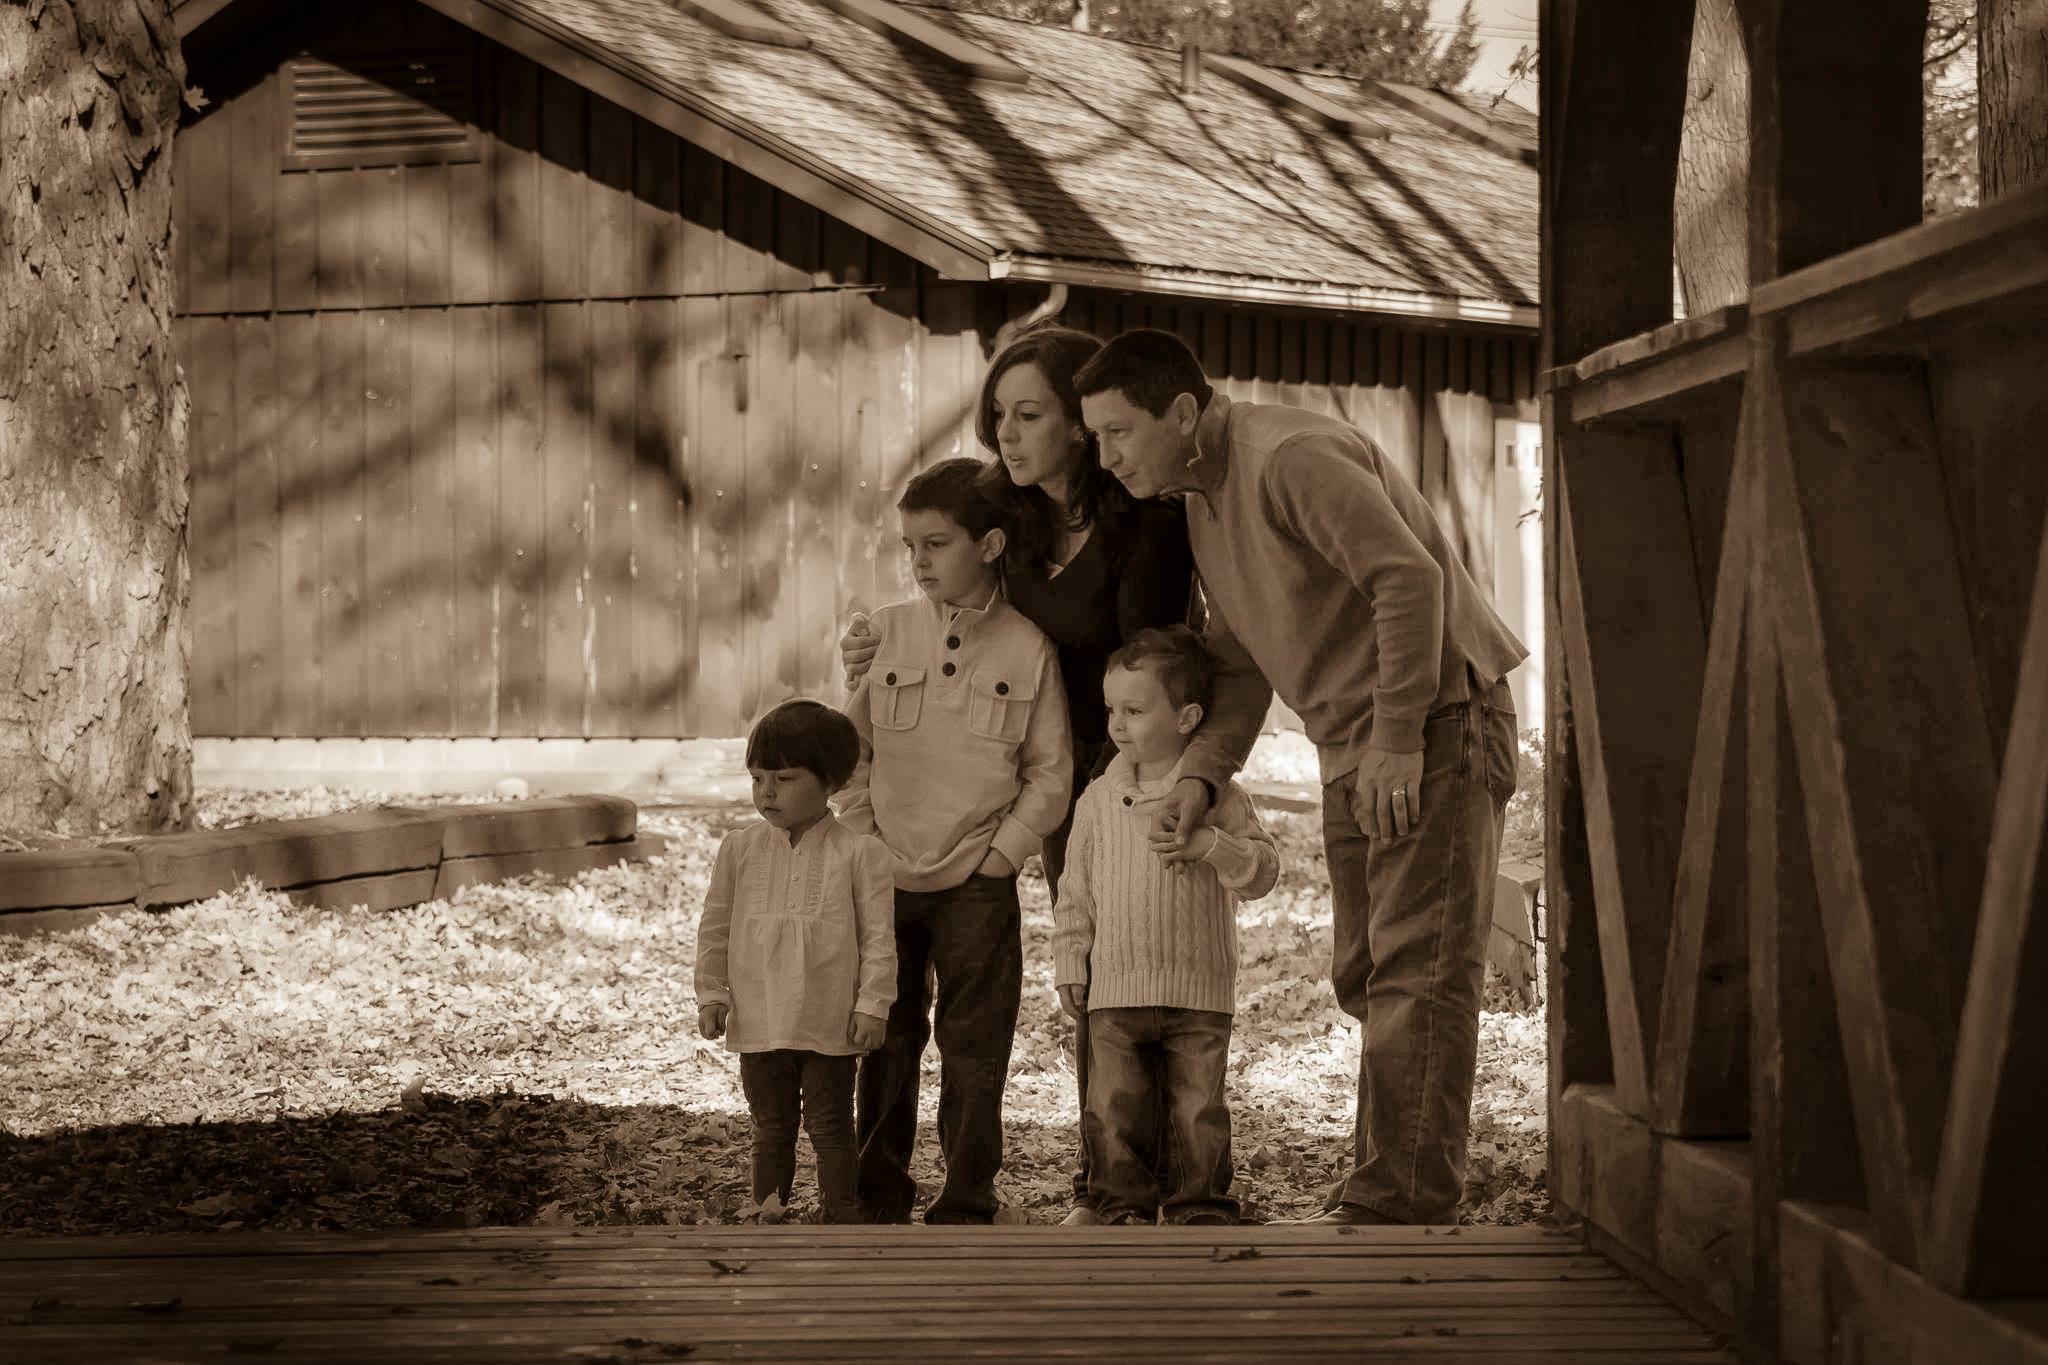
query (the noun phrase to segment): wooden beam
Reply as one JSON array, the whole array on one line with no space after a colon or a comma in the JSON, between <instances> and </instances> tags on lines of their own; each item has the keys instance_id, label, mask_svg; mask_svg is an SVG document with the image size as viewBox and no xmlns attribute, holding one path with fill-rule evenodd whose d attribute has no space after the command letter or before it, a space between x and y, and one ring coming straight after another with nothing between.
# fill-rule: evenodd
<instances>
[{"instance_id":1,"label":"wooden beam","mask_svg":"<svg viewBox=\"0 0 2048 1365\"><path fill-rule=\"evenodd\" d=\"M1539 37L1546 67L1541 89L1543 186L1540 299L1544 313L1542 369L1572 363L1594 349L1671 321L1673 202L1691 23L1689 3L1644 4L1629 0L1550 0L1541 7Z\"/></svg>"},{"instance_id":2,"label":"wooden beam","mask_svg":"<svg viewBox=\"0 0 2048 1365\"><path fill-rule=\"evenodd\" d=\"M1754 315L1784 317L1790 353L1796 355L1894 332L1904 327L1945 320L2009 300L2027 303L2029 293L2048 286L2048 182L1990 205L1901 231L1756 286L1749 302Z\"/></svg>"},{"instance_id":3,"label":"wooden beam","mask_svg":"<svg viewBox=\"0 0 2048 1365\"><path fill-rule=\"evenodd\" d=\"M1952 540L1943 505L1923 386L1916 372L1806 366L1778 389L1774 363L1762 415L1777 626L1840 1011L1874 1205L1889 1248L1909 1265L1917 1254L1968 945L1968 919L1943 908L1978 902L1981 870L1968 850L1984 846L1993 769Z\"/></svg>"},{"instance_id":4,"label":"wooden beam","mask_svg":"<svg viewBox=\"0 0 2048 1365\"><path fill-rule=\"evenodd\" d=\"M2043 1230L2048 1224L2048 1183L2041 1179L2042 1134L2048 1131L2048 1089L2042 1074L2048 1043L2048 918L2037 911L2048 889L2048 684L2048 528L2044 528L2013 719L1999 786L1980 913L1957 1043L1955 1073L1936 1180L1926 1269L1929 1279L1954 1293L2048 1294L2048 1258L2041 1255Z\"/></svg>"},{"instance_id":5,"label":"wooden beam","mask_svg":"<svg viewBox=\"0 0 2048 1365\"><path fill-rule=\"evenodd\" d=\"M1739 672L1754 528L1759 511L1753 496L1755 461L1740 430L1722 537L1711 626L1674 889L1656 1049L1655 1124L1661 1132L1727 1136L1747 1134L1749 1113L1744 1052L1747 1046L1743 973L1724 971L1711 986L1710 1036L1702 1037L1700 1005L1710 918L1719 902L1721 915L1740 917L1742 886L1714 882L1721 840L1722 802L1727 783L1731 726L1739 692Z\"/></svg>"},{"instance_id":6,"label":"wooden beam","mask_svg":"<svg viewBox=\"0 0 2048 1365\"><path fill-rule=\"evenodd\" d=\"M1720 1331L1740 1332L1754 1294L1750 1243L1752 1186L1749 1144L1738 1141L1688 1141L1657 1134L1640 1118L1625 1111L1612 1087L1576 1085L1568 1088L1556 1113L1556 1129L1570 1136L1573 1156L1558 1197L1630 1256L1626 1264L1653 1272L1655 1282L1679 1290L1682 1306Z\"/></svg>"},{"instance_id":7,"label":"wooden beam","mask_svg":"<svg viewBox=\"0 0 2048 1365\"><path fill-rule=\"evenodd\" d=\"M1600 436L1615 483L1595 482L1579 460L1560 470L1555 509L1560 525L1559 591L1579 766L1584 776L1588 836L1617 1087L1633 1113L1648 1114L1648 1052L1661 980L1675 849L1670 837L1681 815L1685 722L1699 690L1700 631L1682 498L1668 444L1654 432ZM1574 476L1614 494L1630 515L1581 518L1569 494ZM1693 603L1690 641L1686 637L1684 604ZM1636 686L1645 677L1657 678L1652 687ZM1607 677L1619 683L1603 692Z\"/></svg>"},{"instance_id":8,"label":"wooden beam","mask_svg":"<svg viewBox=\"0 0 2048 1365\"><path fill-rule=\"evenodd\" d=\"M1542 518L1544 573L1545 718L1544 820L1546 1015L1548 1113L1562 1114L1565 1088L1575 1083L1612 1084L1616 1073L1607 1019L1607 995L1599 948L1584 793L1562 623L1561 564L1569 561L1561 545L1559 517L1553 509ZM1560 398L1549 394L1542 398L1544 487L1556 488L1561 478L1558 445ZM1549 1188L1560 1191L1576 1154L1569 1134L1554 1127L1548 1153Z\"/></svg>"},{"instance_id":9,"label":"wooden beam","mask_svg":"<svg viewBox=\"0 0 2048 1365\"><path fill-rule=\"evenodd\" d=\"M1796 767L1786 731L1766 556L1752 553L1745 670L1749 953L1749 993L1752 1168L1755 1180L1753 1241L1755 1298L1749 1328L1758 1339L1775 1346L1780 1336L1780 1202L1791 1197L1854 1205L1864 1202L1864 1184L1847 1071L1834 1011L1824 1006L1835 998L1804 825Z\"/></svg>"},{"instance_id":10,"label":"wooden beam","mask_svg":"<svg viewBox=\"0 0 2048 1365\"><path fill-rule=\"evenodd\" d=\"M1920 222L1922 189L1921 83L1927 0L1740 0L1750 67L1751 114L1750 261L1752 282L1768 280Z\"/></svg>"},{"instance_id":11,"label":"wooden beam","mask_svg":"<svg viewBox=\"0 0 2048 1365\"><path fill-rule=\"evenodd\" d=\"M1781 1291L1787 1310L1787 1330L1781 1353L1789 1365L1827 1365L1847 1361L1884 1361L1910 1365L2048 1365L2048 1306L2037 1300L2005 1304L1972 1302L1952 1296L1888 1257L1868 1218L1858 1211L1814 1203L1788 1203L1783 1209L1785 1260Z\"/></svg>"}]
</instances>

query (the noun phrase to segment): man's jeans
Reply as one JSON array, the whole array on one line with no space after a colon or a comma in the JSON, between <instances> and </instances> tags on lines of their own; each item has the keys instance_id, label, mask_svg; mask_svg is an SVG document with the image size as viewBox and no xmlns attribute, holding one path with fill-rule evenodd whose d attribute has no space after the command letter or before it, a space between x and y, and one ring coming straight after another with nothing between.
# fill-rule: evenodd
<instances>
[{"instance_id":1,"label":"man's jeans","mask_svg":"<svg viewBox=\"0 0 2048 1365\"><path fill-rule=\"evenodd\" d=\"M1353 1168L1334 1198L1408 1223L1455 1223L1462 1190L1476 1062L1478 1019L1504 809L1515 783L1516 722L1507 685L1474 686L1474 699L1433 713L1426 721L1420 821L1407 836L1381 842L1363 831L1353 809L1354 776L1327 783L1323 795L1324 837L1334 908L1333 984L1339 1006L1363 1025Z\"/></svg>"},{"instance_id":2,"label":"man's jeans","mask_svg":"<svg viewBox=\"0 0 2048 1365\"><path fill-rule=\"evenodd\" d=\"M793 1185L798 1118L809 1133L818 1164L817 1177L823 1222L855 1224L864 1220L856 1193L853 1100L856 1057L788 1049L740 1054L740 1078L753 1122L752 1190L754 1203L762 1203L772 1192L787 1206Z\"/></svg>"},{"instance_id":3,"label":"man's jeans","mask_svg":"<svg viewBox=\"0 0 2048 1365\"><path fill-rule=\"evenodd\" d=\"M976 877L940 893L895 892L897 991L883 1046L860 1061L856 1098L860 1198L873 1222L907 1222L918 1191L909 1169L916 1138L920 1055L935 1032L942 1066L937 1129L946 1172L944 1186L925 1214L927 1223L990 1223L997 1208L993 1182L1002 1165L1002 1100L1020 1003L1022 967L1020 912L1015 878ZM927 964L937 978L935 1020L928 1021Z\"/></svg>"},{"instance_id":4,"label":"man's jeans","mask_svg":"<svg viewBox=\"0 0 2048 1365\"><path fill-rule=\"evenodd\" d=\"M1224 1082L1233 1017L1221 1012L1162 1007L1105 1008L1088 1012L1091 1069L1084 1125L1095 1162L1091 1175L1090 1201L1105 1218L1128 1213L1177 1223L1198 1212L1218 1212L1235 1219L1239 1208L1228 1192L1231 1180L1231 1134ZM1157 1151L1163 1128L1165 1152Z\"/></svg>"}]
</instances>

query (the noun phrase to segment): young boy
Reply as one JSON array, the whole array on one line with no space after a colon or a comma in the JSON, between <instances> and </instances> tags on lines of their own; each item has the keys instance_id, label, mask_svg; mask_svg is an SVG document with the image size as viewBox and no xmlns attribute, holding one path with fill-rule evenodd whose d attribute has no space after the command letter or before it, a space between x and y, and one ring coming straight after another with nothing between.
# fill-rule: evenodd
<instances>
[{"instance_id":1,"label":"young boy","mask_svg":"<svg viewBox=\"0 0 2048 1365\"><path fill-rule=\"evenodd\" d=\"M942 461L911 480L898 504L903 539L923 599L891 604L875 614L881 649L845 709L860 733L862 761L843 797L840 820L852 829L877 832L893 856L898 977L885 1043L860 1063L856 1101L860 1197L873 1222L908 1222L918 1190L908 1171L915 1141L920 1058L929 1035L927 966L937 978L936 1028L941 1064L939 1135L946 1171L944 1187L925 1213L927 1223L989 1223L997 1210L993 1181L1002 1164L1002 1097L1020 1002L1022 965L1017 869L1063 821L1069 800L1071 761L1065 703L1054 648L1040 631L999 597L997 569L1005 545L998 507L981 491L984 468L972 458Z\"/></svg>"},{"instance_id":2,"label":"young boy","mask_svg":"<svg viewBox=\"0 0 2048 1365\"><path fill-rule=\"evenodd\" d=\"M734 830L721 841L699 925L695 984L701 1033L739 1053L741 1082L753 1121L752 1193L756 1205L790 1199L799 1117L809 1132L817 1160L822 1219L827 1222L859 1222L852 1115L856 1056L880 1045L896 986L890 857L878 839L846 829L832 817L826 798L849 779L859 759L859 737L846 717L819 702L798 700L775 707L752 729L746 753L754 803L764 821Z\"/></svg>"},{"instance_id":3,"label":"young boy","mask_svg":"<svg viewBox=\"0 0 2048 1365\"><path fill-rule=\"evenodd\" d=\"M1190 839L1194 861L1169 868L1149 844L1157 808L1181 777L1180 760L1209 703L1213 684L1212 662L1193 632L1179 626L1141 631L1109 661L1103 684L1111 737L1119 751L1108 768L1079 798L1055 912L1054 955L1062 1008L1078 1021L1086 1013L1090 1053L1083 1129L1093 1154L1089 1196L1101 1223L1235 1223L1225 1072L1234 1006L1237 901L1266 895L1278 877L1277 852L1240 787L1226 781L1207 822ZM1163 1133L1171 1188L1159 1188L1157 1143Z\"/></svg>"}]
</instances>

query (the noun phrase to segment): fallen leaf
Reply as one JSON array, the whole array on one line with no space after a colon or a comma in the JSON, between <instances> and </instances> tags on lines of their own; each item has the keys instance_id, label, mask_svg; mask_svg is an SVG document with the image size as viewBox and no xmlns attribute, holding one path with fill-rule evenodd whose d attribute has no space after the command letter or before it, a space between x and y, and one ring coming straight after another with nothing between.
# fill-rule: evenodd
<instances>
[{"instance_id":1,"label":"fallen leaf","mask_svg":"<svg viewBox=\"0 0 2048 1365\"><path fill-rule=\"evenodd\" d=\"M735 1275L744 1273L748 1268L748 1264L744 1262L729 1262L721 1259L711 1258L707 1262L716 1273L723 1275Z\"/></svg>"}]
</instances>

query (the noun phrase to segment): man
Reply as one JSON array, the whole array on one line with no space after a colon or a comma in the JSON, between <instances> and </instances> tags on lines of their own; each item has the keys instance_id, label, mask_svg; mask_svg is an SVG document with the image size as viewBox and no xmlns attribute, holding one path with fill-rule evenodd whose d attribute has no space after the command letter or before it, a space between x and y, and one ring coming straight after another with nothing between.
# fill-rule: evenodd
<instances>
[{"instance_id":1,"label":"man","mask_svg":"<svg viewBox=\"0 0 2048 1365\"><path fill-rule=\"evenodd\" d=\"M1454 1223L1462 1189L1486 944L1504 806L1514 787L1516 722L1504 676L1527 655L1458 560L1427 502L1370 437L1332 417L1282 405L1235 404L1210 388L1194 355L1171 334L1144 329L1116 337L1076 377L1085 422L1099 439L1101 463L1137 498L1182 494L1193 553L1210 610L1209 643L1221 662L1217 686L1264 690L1267 681L1300 716L1320 756L1324 834L1335 911L1332 981L1339 1004L1364 1027L1352 1170L1309 1224ZM1185 777L1162 813L1155 844L1170 861L1187 857L1183 843L1228 772L1199 770ZM1240 761L1256 735L1235 735Z\"/></svg>"}]
</instances>

